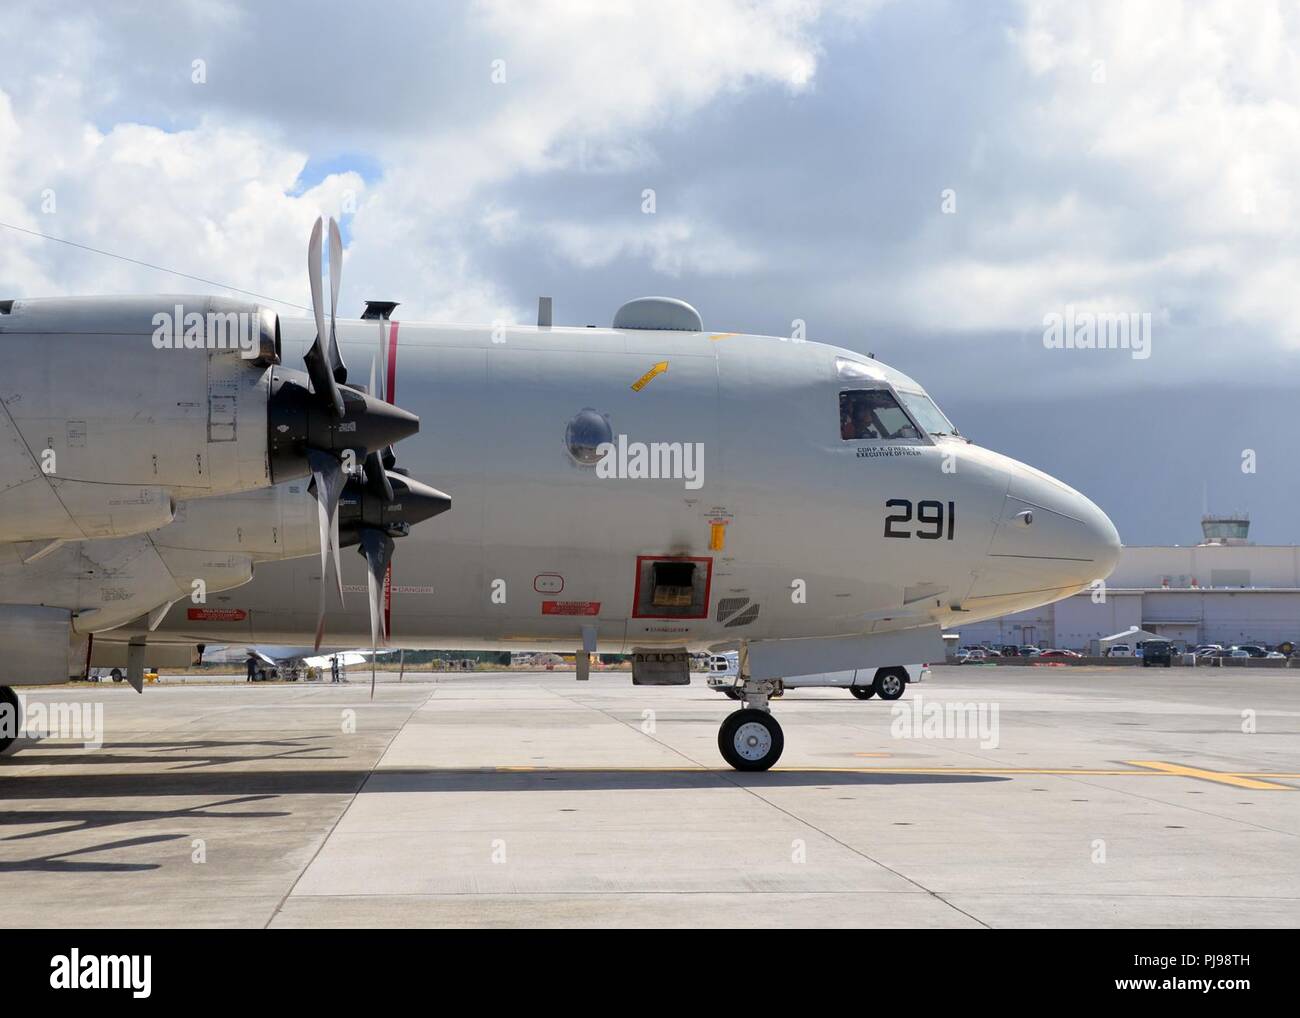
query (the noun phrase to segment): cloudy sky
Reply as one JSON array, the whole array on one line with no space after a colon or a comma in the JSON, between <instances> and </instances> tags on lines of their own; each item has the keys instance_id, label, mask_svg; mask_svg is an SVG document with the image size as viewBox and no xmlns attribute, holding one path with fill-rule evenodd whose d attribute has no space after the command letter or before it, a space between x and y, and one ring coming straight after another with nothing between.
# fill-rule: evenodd
<instances>
[{"instance_id":1,"label":"cloudy sky","mask_svg":"<svg viewBox=\"0 0 1300 1018\"><path fill-rule=\"evenodd\" d=\"M625 298L659 292L695 303L708 328L784 335L801 318L810 337L874 353L920 379L967 435L1074 483L1106 508L1128 544L1194 542L1202 509L1250 511L1259 543L1300 543L1300 329L1294 309L1300 294L1300 9L1292 2L818 2L814 0L648 0L644 2L312 3L30 4L8 2L0 84L0 222L304 304L303 242L318 213L343 214L349 296L401 299L403 317L451 321L533 320L537 294L553 294L557 324L606 324ZM216 289L0 227L0 297ZM1043 342L1046 315L1150 315L1150 357L1123 350L1048 349Z\"/></svg>"}]
</instances>

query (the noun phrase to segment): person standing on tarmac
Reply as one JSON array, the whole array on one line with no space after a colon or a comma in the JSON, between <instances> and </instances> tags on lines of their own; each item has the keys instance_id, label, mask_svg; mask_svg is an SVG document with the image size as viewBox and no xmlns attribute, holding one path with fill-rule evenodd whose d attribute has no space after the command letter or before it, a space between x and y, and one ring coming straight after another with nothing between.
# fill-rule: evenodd
<instances>
[{"instance_id":1,"label":"person standing on tarmac","mask_svg":"<svg viewBox=\"0 0 1300 1018\"><path fill-rule=\"evenodd\" d=\"M249 651L246 662L246 681L250 682L254 681L258 658L251 652Z\"/></svg>"}]
</instances>

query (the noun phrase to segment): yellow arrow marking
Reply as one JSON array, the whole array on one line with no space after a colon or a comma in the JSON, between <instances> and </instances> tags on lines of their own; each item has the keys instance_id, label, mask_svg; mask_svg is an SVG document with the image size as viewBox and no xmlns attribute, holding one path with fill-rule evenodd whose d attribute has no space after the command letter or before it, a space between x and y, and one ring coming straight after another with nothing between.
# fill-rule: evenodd
<instances>
[{"instance_id":1,"label":"yellow arrow marking","mask_svg":"<svg viewBox=\"0 0 1300 1018\"><path fill-rule=\"evenodd\" d=\"M727 338L739 335L739 333L731 332L724 333L710 334L709 340L715 342Z\"/></svg>"},{"instance_id":2,"label":"yellow arrow marking","mask_svg":"<svg viewBox=\"0 0 1300 1018\"><path fill-rule=\"evenodd\" d=\"M655 378L659 375L667 372L669 365L668 361L663 361L656 364L647 372L631 385L633 391L639 392Z\"/></svg>"}]
</instances>

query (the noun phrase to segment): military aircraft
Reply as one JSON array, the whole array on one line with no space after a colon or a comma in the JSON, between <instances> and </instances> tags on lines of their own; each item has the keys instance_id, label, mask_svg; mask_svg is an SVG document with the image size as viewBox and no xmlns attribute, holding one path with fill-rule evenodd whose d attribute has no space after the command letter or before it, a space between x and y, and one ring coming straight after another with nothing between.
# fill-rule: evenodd
<instances>
[{"instance_id":1,"label":"military aircraft","mask_svg":"<svg viewBox=\"0 0 1300 1018\"><path fill-rule=\"evenodd\" d=\"M942 660L941 630L1062 599L1109 575L1121 545L1112 521L1086 497L1049 475L965 439L915 379L866 355L820 342L709 330L689 303L659 296L629 301L607 327L554 325L544 297L536 325L449 325L398 321L393 302L369 301L360 320L337 319L341 243L329 224L331 305L326 326L321 276L321 223L307 249L314 318L282 317L264 305L200 296L0 301L0 484L0 648L5 696L16 714L14 686L65 681L104 656L123 655L136 688L146 652L156 665L168 647L187 658L196 644L319 644L327 623L330 644L439 649L555 649L631 653L635 685L687 684L690 652L738 652L744 705L721 723L718 749L733 768L762 771L780 758L785 737L767 702L781 678L857 668L888 674L908 662ZM232 355L197 328L168 348L157 324L193 311L244 314L255 339ZM369 385L348 384L347 362L369 366ZM284 367L302 357L306 373Z\"/></svg>"}]
</instances>

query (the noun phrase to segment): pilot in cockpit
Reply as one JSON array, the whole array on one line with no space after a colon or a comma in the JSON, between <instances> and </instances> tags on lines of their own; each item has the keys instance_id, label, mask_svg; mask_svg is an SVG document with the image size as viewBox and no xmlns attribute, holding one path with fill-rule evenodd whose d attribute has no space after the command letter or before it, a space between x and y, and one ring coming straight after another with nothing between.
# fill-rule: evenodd
<instances>
[{"instance_id":1,"label":"pilot in cockpit","mask_svg":"<svg viewBox=\"0 0 1300 1018\"><path fill-rule=\"evenodd\" d=\"M841 435L843 440L868 439L877 439L881 437L879 423L875 418L868 393L861 391L843 394L847 399L841 398Z\"/></svg>"},{"instance_id":2,"label":"pilot in cockpit","mask_svg":"<svg viewBox=\"0 0 1300 1018\"><path fill-rule=\"evenodd\" d=\"M889 391L881 389L846 390L840 393L841 438L846 441L859 440L919 440L921 435L894 397Z\"/></svg>"}]
</instances>

